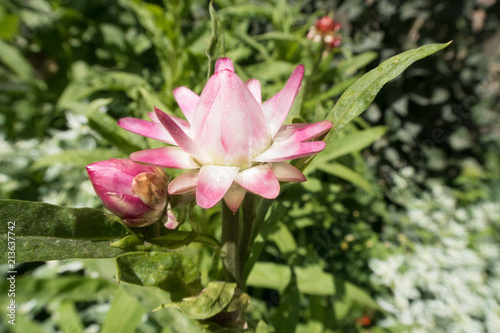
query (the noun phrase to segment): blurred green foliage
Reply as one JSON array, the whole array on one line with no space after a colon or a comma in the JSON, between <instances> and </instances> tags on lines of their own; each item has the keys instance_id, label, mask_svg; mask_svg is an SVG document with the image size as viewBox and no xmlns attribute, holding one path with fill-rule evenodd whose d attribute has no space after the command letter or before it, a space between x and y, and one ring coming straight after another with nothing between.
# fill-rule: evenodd
<instances>
[{"instance_id":1,"label":"blurred green foliage","mask_svg":"<svg viewBox=\"0 0 500 333\"><path fill-rule=\"evenodd\" d=\"M457 2L383 0L317 1L304 2L219 0L214 2L224 35L225 55L233 59L239 77L261 79L264 101L280 89L297 63L305 64L306 74L302 89L287 120L294 122L324 120L339 96L365 72L398 53L427 43L454 41L443 53L414 65L380 93L366 114L345 127L323 153L306 168L308 183L283 185L282 194L269 212L262 207L264 225L254 244L246 273L252 301L248 309L249 323L259 332L321 332L384 331L376 322L385 316L371 296L381 292L370 283L370 258L384 258L388 252L384 237L393 237L395 211L406 211L405 203L390 194L396 170L411 164L424 177L438 177L453 189L459 205L465 206L487 198L500 200L500 55L499 2L467 0ZM100 207L83 167L89 163L114 157L125 157L135 150L157 147L158 143L129 133L116 126L116 119L127 116L142 118L155 106L181 116L170 91L182 85L200 93L210 69L206 54L212 29L207 1L65 0L7 0L0 3L0 198L41 201L66 206ZM93 259L20 265L17 288L18 322L13 332L95 332L197 332L202 330L174 307L152 312L155 307L170 301L170 295L154 287L141 287L113 282L113 261ZM328 52L305 37L310 26L322 15L333 14L342 24L343 45ZM203 284L216 275L212 250L193 243L184 251L203 273ZM219 237L218 208L206 212L196 208L192 214L204 232ZM8 284L2 280L0 291L5 295Z\"/></svg>"}]
</instances>

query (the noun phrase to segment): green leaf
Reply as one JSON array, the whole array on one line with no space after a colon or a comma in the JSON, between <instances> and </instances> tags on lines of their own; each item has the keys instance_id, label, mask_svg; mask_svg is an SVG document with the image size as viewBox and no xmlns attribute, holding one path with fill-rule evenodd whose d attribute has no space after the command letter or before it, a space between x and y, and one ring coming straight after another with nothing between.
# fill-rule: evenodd
<instances>
[{"instance_id":1,"label":"green leaf","mask_svg":"<svg viewBox=\"0 0 500 333\"><path fill-rule=\"evenodd\" d=\"M207 81L214 72L214 65L217 58L224 57L225 50L224 39L224 34L221 23L217 14L213 6L213 1L210 1L209 6L209 12L211 20L211 35L207 47L206 54L208 58L209 68L208 66Z\"/></svg>"},{"instance_id":2,"label":"green leaf","mask_svg":"<svg viewBox=\"0 0 500 333\"><path fill-rule=\"evenodd\" d=\"M56 317L56 321L58 325L60 330L65 333L79 333L84 332L84 327L82 322L79 316L76 308L74 302L70 301L67 301L62 303L54 314Z\"/></svg>"},{"instance_id":3,"label":"green leaf","mask_svg":"<svg viewBox=\"0 0 500 333\"><path fill-rule=\"evenodd\" d=\"M335 70L344 75L349 74L358 70L364 67L377 58L378 54L374 52L369 51L355 56L345 61L340 63L335 69Z\"/></svg>"},{"instance_id":4,"label":"green leaf","mask_svg":"<svg viewBox=\"0 0 500 333\"><path fill-rule=\"evenodd\" d=\"M131 295L138 299L147 311L149 317L159 323L175 323L175 325L166 324L161 332L164 333L183 333L187 332L192 333L201 333L201 327L196 322L196 321L186 316L176 308L166 308L161 311L153 311L157 306L170 300L170 295L166 292L155 287L146 287L130 284L123 284L122 287Z\"/></svg>"},{"instance_id":5,"label":"green leaf","mask_svg":"<svg viewBox=\"0 0 500 333\"><path fill-rule=\"evenodd\" d=\"M117 292L114 297L102 327L101 333L113 333L117 332L124 333L133 333L137 331L136 329L141 322L141 318L146 311L146 310L139 302L136 298L130 295L122 288L118 288Z\"/></svg>"},{"instance_id":6,"label":"green leaf","mask_svg":"<svg viewBox=\"0 0 500 333\"><path fill-rule=\"evenodd\" d=\"M359 75L354 77L348 78L336 84L332 87L326 91L315 96L311 99L306 101L303 105L307 108L311 108L314 107L316 103L333 98L341 94L349 87L359 79Z\"/></svg>"},{"instance_id":7,"label":"green leaf","mask_svg":"<svg viewBox=\"0 0 500 333\"><path fill-rule=\"evenodd\" d=\"M13 200L0 200L0 246L6 250L14 237L15 239L16 262L23 262L53 260L73 258L101 258L114 257L122 253L122 250L110 247L111 240L124 237L126 233L125 227L107 216L101 211L88 208L66 208L43 203Z\"/></svg>"},{"instance_id":8,"label":"green leaf","mask_svg":"<svg viewBox=\"0 0 500 333\"><path fill-rule=\"evenodd\" d=\"M176 230L176 231L154 238L147 240L151 243L165 248L174 249L183 246L187 245L192 242L197 242L209 245L215 248L220 248L219 242L214 238L208 235L200 233L195 232L185 231Z\"/></svg>"},{"instance_id":9,"label":"green leaf","mask_svg":"<svg viewBox=\"0 0 500 333\"><path fill-rule=\"evenodd\" d=\"M291 267L279 264L264 262L257 262L247 281L248 286L258 287L278 290L282 291L284 287L288 285L292 274ZM334 295L336 292L333 275L323 272L319 266L311 266L306 268L294 267L294 271L296 275L298 289L301 293L315 295Z\"/></svg>"},{"instance_id":10,"label":"green leaf","mask_svg":"<svg viewBox=\"0 0 500 333\"><path fill-rule=\"evenodd\" d=\"M100 278L91 278L80 276L64 276L56 278L45 278L41 279L27 278L18 278L16 281L16 301L26 302L35 298L38 302L64 301L81 302L87 302L99 300L105 298L116 289L116 284L106 279ZM0 284L0 289L5 295L9 287L7 279Z\"/></svg>"},{"instance_id":11,"label":"green leaf","mask_svg":"<svg viewBox=\"0 0 500 333\"><path fill-rule=\"evenodd\" d=\"M202 287L200 279L200 274L196 266L190 259L179 253L175 252L132 252L121 255L116 258L117 270L117 280L133 284L144 286L156 286L170 293L172 300L176 301L186 297L196 295L201 291Z\"/></svg>"},{"instance_id":12,"label":"green leaf","mask_svg":"<svg viewBox=\"0 0 500 333\"><path fill-rule=\"evenodd\" d=\"M203 289L199 295L183 299L181 302L177 302L164 304L157 309L173 306L175 306L189 317L195 319L201 320L210 318L221 312L232 300L237 284L235 283L230 283L219 281L214 281L209 283L205 289Z\"/></svg>"},{"instance_id":13,"label":"green leaf","mask_svg":"<svg viewBox=\"0 0 500 333\"><path fill-rule=\"evenodd\" d=\"M339 163L329 163L327 164L323 164L316 167L322 171L338 177L348 181L360 187L366 191L370 193L375 193L371 185L362 175L347 167Z\"/></svg>"},{"instance_id":14,"label":"green leaf","mask_svg":"<svg viewBox=\"0 0 500 333\"><path fill-rule=\"evenodd\" d=\"M423 46L417 49L407 51L390 58L374 69L364 75L344 92L326 119L332 122L333 126L329 133L324 140L327 143L334 139L341 129L354 118L367 109L383 86L389 81L401 74L404 70L416 61L426 57L448 46L452 42L441 44L431 44Z\"/></svg>"},{"instance_id":15,"label":"green leaf","mask_svg":"<svg viewBox=\"0 0 500 333\"><path fill-rule=\"evenodd\" d=\"M31 319L26 318L29 316L18 313L16 315L15 325L9 325L12 333L24 333L28 332L33 333L49 333L50 331L39 323L38 321ZM11 320L7 316L7 320Z\"/></svg>"},{"instance_id":16,"label":"green leaf","mask_svg":"<svg viewBox=\"0 0 500 333\"><path fill-rule=\"evenodd\" d=\"M270 234L269 239L275 242L276 245L282 254L287 257L296 252L297 248L297 245L293 236L293 235L285 224L280 221L277 225L277 230Z\"/></svg>"},{"instance_id":17,"label":"green leaf","mask_svg":"<svg viewBox=\"0 0 500 333\"><path fill-rule=\"evenodd\" d=\"M345 298L349 300L373 309L379 309L379 306L368 293L353 284L344 281L345 287Z\"/></svg>"},{"instance_id":18,"label":"green leaf","mask_svg":"<svg viewBox=\"0 0 500 333\"><path fill-rule=\"evenodd\" d=\"M129 133L117 126L116 121L113 117L108 114L99 112L99 107L110 103L112 99L99 99L95 100L87 106L86 115L89 121L89 126L101 135L105 139L109 141L114 146L121 150L123 153L128 154L142 149L141 147L131 142Z\"/></svg>"},{"instance_id":19,"label":"green leaf","mask_svg":"<svg viewBox=\"0 0 500 333\"><path fill-rule=\"evenodd\" d=\"M0 61L4 64L13 72L17 75L20 80L25 81L33 81L33 69L27 60L22 55L17 48L6 43L0 39Z\"/></svg>"},{"instance_id":20,"label":"green leaf","mask_svg":"<svg viewBox=\"0 0 500 333\"><path fill-rule=\"evenodd\" d=\"M77 150L67 150L60 154L45 156L37 159L37 160L29 169L34 171L43 168L47 167L56 163L61 163L67 165L72 165L76 167L85 167L85 166L96 162L113 158L120 158L127 157L127 155L116 150L100 148L98 148L91 151Z\"/></svg>"},{"instance_id":21,"label":"green leaf","mask_svg":"<svg viewBox=\"0 0 500 333\"><path fill-rule=\"evenodd\" d=\"M250 273L246 282L246 286L279 290L281 293L288 284L290 280L291 274L291 268L288 266L267 262L257 262Z\"/></svg>"},{"instance_id":22,"label":"green leaf","mask_svg":"<svg viewBox=\"0 0 500 333\"><path fill-rule=\"evenodd\" d=\"M296 327L299 319L300 299L299 290L295 281L295 279L292 279L285 289L280 298L278 310L275 315L272 319L273 325L277 332L295 332Z\"/></svg>"},{"instance_id":23,"label":"green leaf","mask_svg":"<svg viewBox=\"0 0 500 333\"><path fill-rule=\"evenodd\" d=\"M308 171L309 172L318 166L339 157L359 151L369 146L376 141L386 133L388 127L382 126L379 126L359 131L355 131L337 139L328 145L322 153L317 157L313 161L309 166Z\"/></svg>"},{"instance_id":24,"label":"green leaf","mask_svg":"<svg viewBox=\"0 0 500 333\"><path fill-rule=\"evenodd\" d=\"M250 244L252 244L248 259L246 260L243 273L243 282L248 277L263 250L269 235L273 230L278 222L286 213L288 209L281 204L275 205L270 211L269 208L271 201L264 201L260 208L260 210L255 220L256 221L253 230L259 230L257 235L252 234Z\"/></svg>"}]
</instances>

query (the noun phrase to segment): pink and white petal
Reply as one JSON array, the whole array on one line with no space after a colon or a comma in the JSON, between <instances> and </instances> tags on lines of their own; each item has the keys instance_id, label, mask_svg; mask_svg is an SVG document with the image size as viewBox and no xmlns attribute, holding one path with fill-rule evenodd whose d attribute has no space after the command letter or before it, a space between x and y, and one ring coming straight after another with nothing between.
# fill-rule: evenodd
<instances>
[{"instance_id":1,"label":"pink and white petal","mask_svg":"<svg viewBox=\"0 0 500 333\"><path fill-rule=\"evenodd\" d=\"M264 115L259 104L247 87L236 74L230 71L221 71L212 76L210 81L214 80L220 82L220 88L216 95L202 127L197 130L195 123L198 119L193 121L193 131L196 135L195 140L203 145L213 164L224 165L239 165L246 166L249 162L249 157L254 156L270 146L271 140ZM201 96L202 101L205 97L204 91Z\"/></svg>"},{"instance_id":2,"label":"pink and white petal","mask_svg":"<svg viewBox=\"0 0 500 333\"><path fill-rule=\"evenodd\" d=\"M248 79L246 83L247 88L249 89L251 93L259 104L262 104L261 88L260 81L256 79Z\"/></svg>"},{"instance_id":3,"label":"pink and white petal","mask_svg":"<svg viewBox=\"0 0 500 333\"><path fill-rule=\"evenodd\" d=\"M167 219L164 225L167 229L171 229L172 230L176 228L179 224L176 217L175 213L173 211L170 203L168 203L166 213L166 217Z\"/></svg>"},{"instance_id":4,"label":"pink and white petal","mask_svg":"<svg viewBox=\"0 0 500 333\"><path fill-rule=\"evenodd\" d=\"M270 148L260 155L254 158L253 161L258 162L276 162L290 160L312 155L316 154L325 149L326 143L322 141L312 141L314 142L298 143L287 143L289 142L281 143L277 143L273 144Z\"/></svg>"},{"instance_id":5,"label":"pink and white petal","mask_svg":"<svg viewBox=\"0 0 500 333\"><path fill-rule=\"evenodd\" d=\"M175 178L169 183L168 187L168 191L170 195L177 195L192 192L196 190L197 183L199 170L190 170L183 173Z\"/></svg>"},{"instance_id":6,"label":"pink and white petal","mask_svg":"<svg viewBox=\"0 0 500 333\"><path fill-rule=\"evenodd\" d=\"M166 129L178 145L183 150L187 153L196 157L202 160L205 160L205 155L203 151L199 145L189 137L189 135L168 115L159 109L155 107L155 111L157 116L161 123Z\"/></svg>"},{"instance_id":7,"label":"pink and white petal","mask_svg":"<svg viewBox=\"0 0 500 333\"><path fill-rule=\"evenodd\" d=\"M161 124L161 123L157 116L156 115L155 111L152 111L147 114L148 116L153 122Z\"/></svg>"},{"instance_id":8,"label":"pink and white petal","mask_svg":"<svg viewBox=\"0 0 500 333\"><path fill-rule=\"evenodd\" d=\"M199 206L205 209L215 206L224 196L230 187L240 168L236 167L205 165L200 170L196 190L196 201Z\"/></svg>"},{"instance_id":9,"label":"pink and white petal","mask_svg":"<svg viewBox=\"0 0 500 333\"><path fill-rule=\"evenodd\" d=\"M190 89L186 87L179 87L173 90L173 94L181 110L189 123L191 123L199 101L200 97Z\"/></svg>"},{"instance_id":10,"label":"pink and white petal","mask_svg":"<svg viewBox=\"0 0 500 333\"><path fill-rule=\"evenodd\" d=\"M271 169L268 165L264 164L265 165L259 165L245 170L239 173L238 174L235 179L235 182L247 190L253 193L268 199L273 199L277 197L280 190L280 186L278 181L275 175Z\"/></svg>"},{"instance_id":11,"label":"pink and white petal","mask_svg":"<svg viewBox=\"0 0 500 333\"><path fill-rule=\"evenodd\" d=\"M299 90L304 73L304 65L298 65L291 75L284 88L274 96L268 100L262 105L262 109L266 118L272 138L276 134L286 118L291 108L295 98Z\"/></svg>"},{"instance_id":12,"label":"pink and white petal","mask_svg":"<svg viewBox=\"0 0 500 333\"><path fill-rule=\"evenodd\" d=\"M132 195L117 193L111 193L107 192L101 199L105 207L112 212L121 217L127 219L135 219L140 218L144 215L151 211L151 208L145 204L137 197Z\"/></svg>"},{"instance_id":13,"label":"pink and white petal","mask_svg":"<svg viewBox=\"0 0 500 333\"><path fill-rule=\"evenodd\" d=\"M305 182L306 178L301 171L290 164L286 162L273 162L268 164L274 173L276 177L279 181L290 182Z\"/></svg>"},{"instance_id":14,"label":"pink and white petal","mask_svg":"<svg viewBox=\"0 0 500 333\"><path fill-rule=\"evenodd\" d=\"M234 66L231 59L229 58L220 58L216 61L214 73L216 73L222 70L229 70L233 72L234 72Z\"/></svg>"},{"instance_id":15,"label":"pink and white petal","mask_svg":"<svg viewBox=\"0 0 500 333\"><path fill-rule=\"evenodd\" d=\"M170 144L177 145L171 136L161 124L151 121L144 120L140 119L127 117L128 118L122 118L118 120L118 126L124 129L133 133Z\"/></svg>"},{"instance_id":16,"label":"pink and white petal","mask_svg":"<svg viewBox=\"0 0 500 333\"><path fill-rule=\"evenodd\" d=\"M90 178L97 195L102 199L102 193L113 192L131 194L133 194L132 188L132 184L134 176L124 173L114 168L110 168L102 169L95 173L91 173L87 167L89 174L89 178Z\"/></svg>"},{"instance_id":17,"label":"pink and white petal","mask_svg":"<svg viewBox=\"0 0 500 333\"><path fill-rule=\"evenodd\" d=\"M191 156L180 148L176 147L160 147L162 148L157 148L139 151L135 152L130 155L130 159L136 162L144 163L150 165L166 168L185 169L196 169L200 166L195 162Z\"/></svg>"},{"instance_id":18,"label":"pink and white petal","mask_svg":"<svg viewBox=\"0 0 500 333\"><path fill-rule=\"evenodd\" d=\"M322 135L328 131L333 125L330 121L325 120L320 122L312 124L305 124L305 126L293 128L287 128L283 130L280 129L274 138L274 142L303 142L311 140L316 138Z\"/></svg>"},{"instance_id":19,"label":"pink and white petal","mask_svg":"<svg viewBox=\"0 0 500 333\"><path fill-rule=\"evenodd\" d=\"M169 115L170 118L189 135L190 135L190 124L187 120L179 118L175 116L171 115ZM153 111L148 113L148 116L152 121L161 125L161 123L157 116L155 111ZM159 110L163 112L162 110L158 109Z\"/></svg>"},{"instance_id":20,"label":"pink and white petal","mask_svg":"<svg viewBox=\"0 0 500 333\"><path fill-rule=\"evenodd\" d=\"M243 201L246 194L246 189L243 188L237 184L233 182L231 186L224 196L223 198L229 209L234 213L236 213Z\"/></svg>"},{"instance_id":21,"label":"pink and white petal","mask_svg":"<svg viewBox=\"0 0 500 333\"><path fill-rule=\"evenodd\" d=\"M141 164L136 163L129 159L125 158L121 158L117 159L109 159L111 166L117 169L134 177L141 173L148 172L155 173L156 169L153 167Z\"/></svg>"}]
</instances>

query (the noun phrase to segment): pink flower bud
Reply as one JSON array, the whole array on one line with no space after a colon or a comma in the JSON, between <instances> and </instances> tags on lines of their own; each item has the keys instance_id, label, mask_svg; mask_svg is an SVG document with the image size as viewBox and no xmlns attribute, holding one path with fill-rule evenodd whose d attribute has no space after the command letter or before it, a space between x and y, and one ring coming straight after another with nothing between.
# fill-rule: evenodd
<instances>
[{"instance_id":1,"label":"pink flower bud","mask_svg":"<svg viewBox=\"0 0 500 333\"><path fill-rule=\"evenodd\" d=\"M334 30L335 23L333 19L334 18L332 18L328 16L325 16L321 18L317 20L316 19L315 25L314 23L316 29L321 33L325 34L330 32Z\"/></svg>"},{"instance_id":2,"label":"pink flower bud","mask_svg":"<svg viewBox=\"0 0 500 333\"><path fill-rule=\"evenodd\" d=\"M135 163L128 159L112 159L91 164L86 167L90 179L97 194L106 208L118 216L122 218L124 223L132 227L141 227L149 225L155 222L161 218L169 228L173 229L177 226L177 222L168 202L168 179L162 168L147 166ZM165 212L167 208L168 213Z\"/></svg>"},{"instance_id":3,"label":"pink flower bud","mask_svg":"<svg viewBox=\"0 0 500 333\"><path fill-rule=\"evenodd\" d=\"M339 32L341 25L340 23L334 21L334 19L328 16L325 16L315 21L314 25L310 27L307 38L312 40L316 42L321 42L328 48L332 49L340 46L342 39L342 37Z\"/></svg>"}]
</instances>

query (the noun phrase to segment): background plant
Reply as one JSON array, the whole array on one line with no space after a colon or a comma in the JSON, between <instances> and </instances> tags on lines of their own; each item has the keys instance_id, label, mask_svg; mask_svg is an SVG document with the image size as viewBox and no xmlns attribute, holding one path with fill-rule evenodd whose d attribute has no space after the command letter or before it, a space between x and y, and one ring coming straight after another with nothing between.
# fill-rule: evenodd
<instances>
[{"instance_id":1,"label":"background plant","mask_svg":"<svg viewBox=\"0 0 500 333\"><path fill-rule=\"evenodd\" d=\"M333 106L336 98L365 71L403 50L432 42L455 41L444 53L413 65L402 77L385 89L365 116L347 126L307 170L309 182L288 186L267 218L269 224L257 238L255 249L261 256L248 280L252 321L256 326L261 320L279 331L363 330L365 325L376 331L383 328L375 321L385 316L368 294L381 296L381 289L370 284L369 258L386 258L385 239L393 241L395 233L380 233L410 208L388 196L387 188L393 186L393 171L411 163L421 174L442 178L445 184L453 187L457 205L474 204L481 198L496 200L498 191L498 99L495 41L498 27L498 3L463 1L460 5L420 1L379 1L371 2L354 1L289 3L282 1L258 2L216 1L217 12L223 25L226 53L239 67L235 68L243 79L255 77L266 83L268 98L279 89L297 63L306 65L306 81L291 114L307 121L321 121ZM0 89L2 151L0 191L2 198L42 201L67 206L100 207L82 167L90 163L112 157L123 157L136 150L155 147L153 141L139 139L115 127L116 119L127 116L141 117L155 105L175 115L178 111L170 91L182 84L200 92L209 70L205 52L212 28L205 2L147 2L125 1L42 1L6 2L1 5L0 77L3 83ZM20 265L19 291L23 306L20 310L18 331L124 331L197 331L197 326L174 308L154 312L149 311L170 299L167 293L122 283L118 287L111 277L112 263L107 260L87 260L57 263ZM305 39L309 27L320 15L329 14L335 9L335 19L342 23L343 46L324 54L321 46ZM202 282L209 281L212 252L204 247L192 243L184 250L205 275ZM192 214L203 232L217 236L218 209L207 211L195 209ZM117 321L115 313L123 313L125 307L130 311L129 321ZM388 135L369 150L365 149L388 131ZM477 23L482 11L485 15L482 27ZM381 297L389 297L394 290L388 288ZM495 228L486 228L486 232L494 236Z\"/></svg>"}]
</instances>

